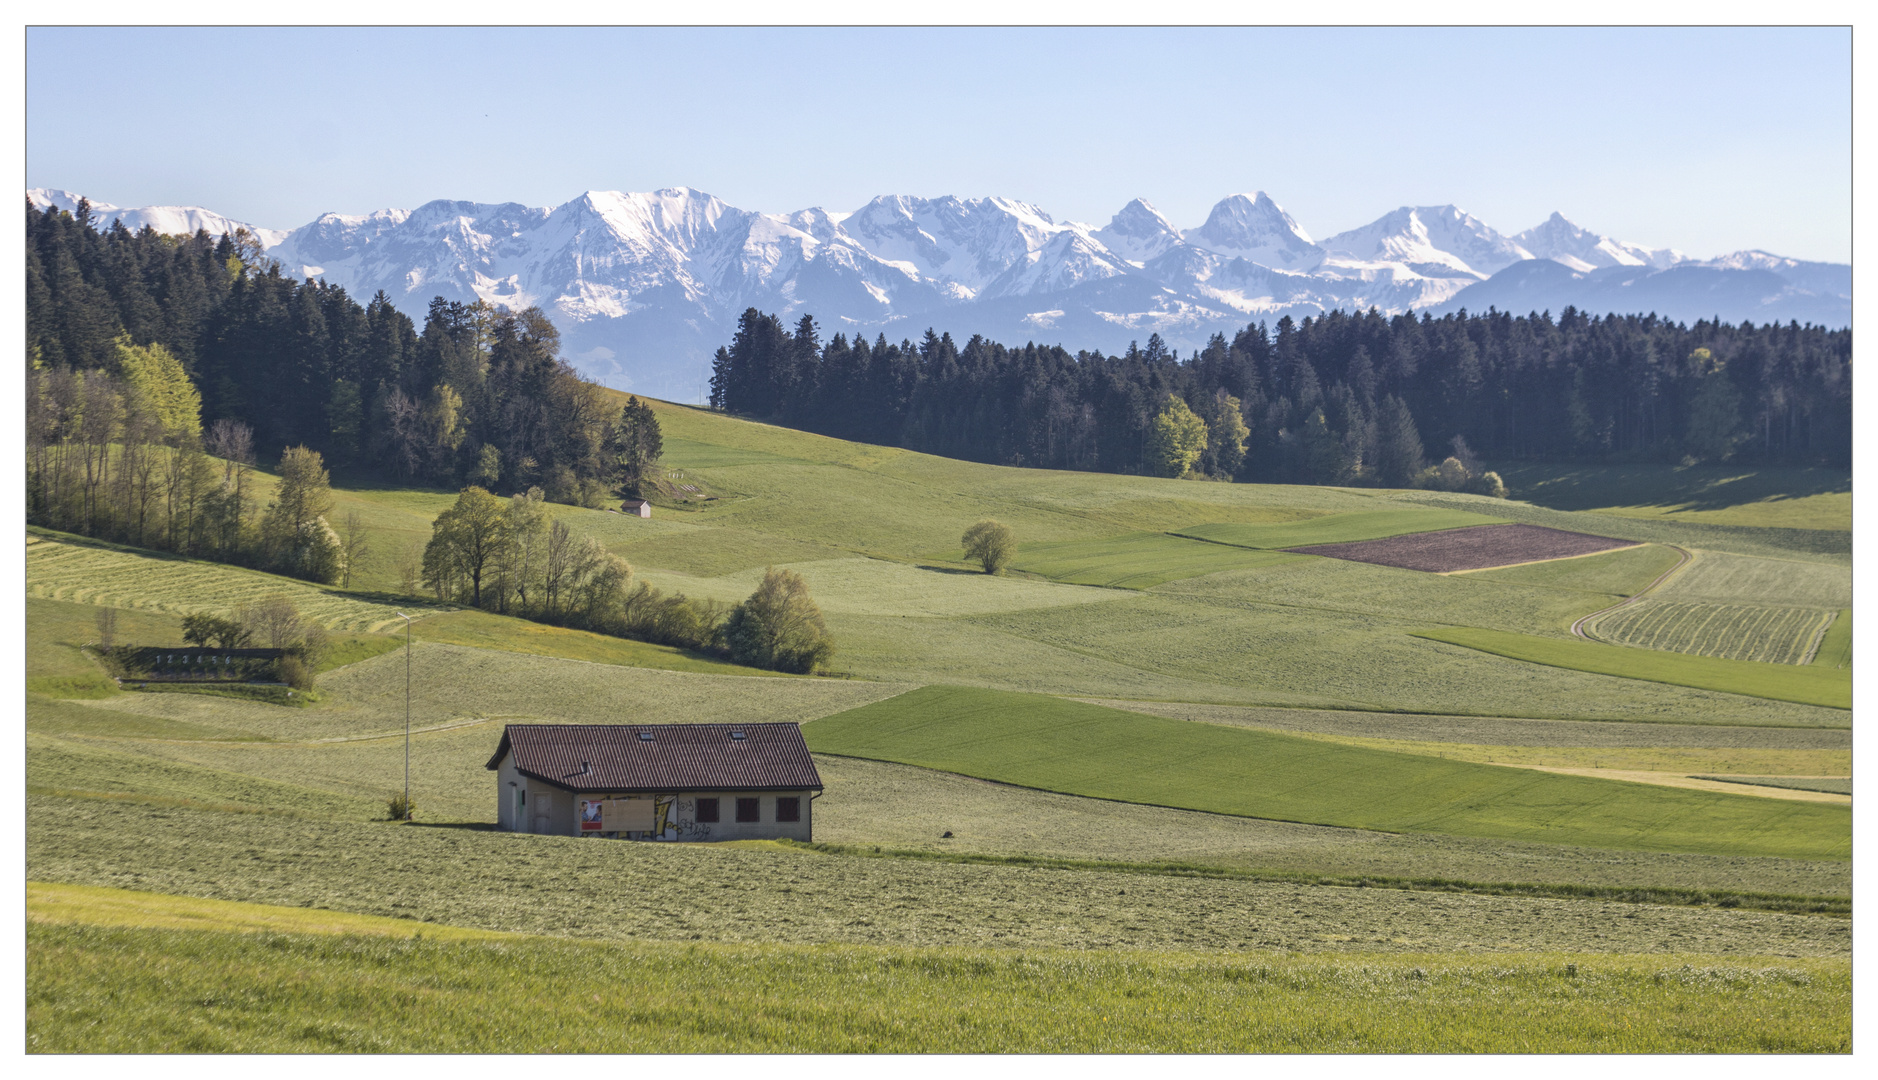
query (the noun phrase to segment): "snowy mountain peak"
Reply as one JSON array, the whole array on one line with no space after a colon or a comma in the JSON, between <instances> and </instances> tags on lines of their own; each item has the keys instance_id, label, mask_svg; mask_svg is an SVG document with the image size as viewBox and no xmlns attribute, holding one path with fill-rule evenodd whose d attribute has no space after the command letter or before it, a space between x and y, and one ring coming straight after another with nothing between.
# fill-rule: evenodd
<instances>
[{"instance_id":1,"label":"snowy mountain peak","mask_svg":"<svg viewBox=\"0 0 1878 1080\"><path fill-rule=\"evenodd\" d=\"M157 206L127 209L93 199L90 206L93 223L103 231L119 220L129 231L137 232L147 225L162 234L192 234L201 230L218 237L245 228L269 246L278 243L287 235L284 231L260 228L196 206ZM28 191L29 201L41 210L51 207L74 213L83 196L63 189L35 188Z\"/></svg>"},{"instance_id":2,"label":"snowy mountain peak","mask_svg":"<svg viewBox=\"0 0 1878 1080\"><path fill-rule=\"evenodd\" d=\"M1511 264L1533 257L1526 249L1453 205L1430 207L1399 207L1368 225L1339 234L1324 241L1323 247L1335 256L1342 256L1359 263L1399 263L1425 277L1481 280Z\"/></svg>"},{"instance_id":3,"label":"snowy mountain peak","mask_svg":"<svg viewBox=\"0 0 1878 1080\"><path fill-rule=\"evenodd\" d=\"M851 214L812 208L779 215L740 209L695 188L676 187L647 192L589 190L555 207L449 200L355 215L328 213L289 233L254 229L289 273L342 286L361 301L379 291L417 319L433 297L548 310L561 330L564 353L581 372L615 386L683 401L702 398L712 351L730 337L739 313L751 306L789 318L812 313L829 334L915 336L927 326L1008 341L1034 339L1115 352L1153 332L1183 350L1254 321L1375 307L1386 313L1451 309L1657 311L1667 317L1810 321L1849 325L1850 267L1743 251L1704 263L1599 236L1556 215L1524 234L1506 237L1455 206L1404 206L1318 244L1265 192L1229 196L1213 207L1204 225L1183 233L1145 199L1132 199L1101 229L1055 218L1032 204L1009 198L879 196ZM197 207L124 208L94 201L94 224L216 234L243 225ZM29 191L33 206L73 209L80 196L55 188Z\"/></svg>"},{"instance_id":4,"label":"snowy mountain peak","mask_svg":"<svg viewBox=\"0 0 1878 1080\"><path fill-rule=\"evenodd\" d=\"M1535 257L1551 259L1582 273L1613 266L1645 266L1660 269L1685 261L1686 257L1674 249L1652 249L1611 239L1581 228L1556 211L1545 222L1511 238L1530 251Z\"/></svg>"},{"instance_id":5,"label":"snowy mountain peak","mask_svg":"<svg viewBox=\"0 0 1878 1080\"><path fill-rule=\"evenodd\" d=\"M1138 265L1157 257L1182 241L1181 232L1145 199L1137 197L1115 214L1108 225L1091 233L1103 245L1123 258Z\"/></svg>"},{"instance_id":6,"label":"snowy mountain peak","mask_svg":"<svg viewBox=\"0 0 1878 1080\"><path fill-rule=\"evenodd\" d=\"M1268 267L1293 270L1309 270L1322 262L1323 252L1293 218L1263 191L1231 195L1216 203L1202 227L1184 232L1185 242L1222 255L1242 258Z\"/></svg>"}]
</instances>

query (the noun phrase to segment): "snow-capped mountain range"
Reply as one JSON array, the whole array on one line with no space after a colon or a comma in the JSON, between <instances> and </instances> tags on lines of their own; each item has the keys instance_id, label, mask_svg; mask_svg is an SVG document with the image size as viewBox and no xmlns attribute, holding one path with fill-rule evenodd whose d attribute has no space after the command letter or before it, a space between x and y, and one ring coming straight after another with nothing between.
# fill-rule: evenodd
<instances>
[{"instance_id":1,"label":"snow-capped mountain range","mask_svg":"<svg viewBox=\"0 0 1878 1080\"><path fill-rule=\"evenodd\" d=\"M287 233L248 225L287 273L339 283L362 302L381 289L417 320L433 296L548 310L563 331L565 354L584 373L610 385L686 402L704 397L711 352L729 340L736 318L750 305L792 319L813 313L824 332L918 338L929 327L1013 343L1031 340L1115 352L1158 331L1175 349L1198 348L1215 332L1230 334L1252 321L1315 315L1331 309L1559 311L1569 303L1594 313L1654 311L1669 318L1850 323L1850 265L1797 261L1750 250L1699 262L1671 249L1649 249L1592 233L1557 215L1519 234L1503 234L1454 206L1398 208L1368 225L1316 241L1265 192L1227 196L1198 228L1181 230L1144 199L1134 199L1101 228L1055 219L1037 206L1005 198L881 196L849 214L814 208L781 216L739 209L691 188L643 193L592 190L551 209L442 200L355 216L330 213ZM94 222L169 232L226 232L245 225L200 207L123 208L93 201ZM80 197L66 190L32 189L33 204L73 209Z\"/></svg>"}]
</instances>

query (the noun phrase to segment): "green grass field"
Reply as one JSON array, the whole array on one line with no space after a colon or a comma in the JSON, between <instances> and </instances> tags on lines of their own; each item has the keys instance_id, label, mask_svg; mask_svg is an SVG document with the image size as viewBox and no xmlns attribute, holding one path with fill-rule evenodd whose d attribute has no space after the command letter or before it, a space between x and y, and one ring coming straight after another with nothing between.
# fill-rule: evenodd
<instances>
[{"instance_id":1,"label":"green grass field","mask_svg":"<svg viewBox=\"0 0 1878 1080\"><path fill-rule=\"evenodd\" d=\"M1469 572L1465 576L1475 579L1529 587L1564 589L1627 597L1647 587L1676 565L1680 557L1674 549L1658 544L1619 549L1590 556Z\"/></svg>"},{"instance_id":2,"label":"green grass field","mask_svg":"<svg viewBox=\"0 0 1878 1080\"><path fill-rule=\"evenodd\" d=\"M490 941L157 929L57 925L28 923L27 1049L39 1053L740 1053L1835 1052L1850 1050L1850 964L1844 961L1576 956L1293 958L824 946L596 944L543 938Z\"/></svg>"},{"instance_id":3,"label":"green grass field","mask_svg":"<svg viewBox=\"0 0 1878 1080\"><path fill-rule=\"evenodd\" d=\"M1850 609L1844 609L1839 611L1823 637L1813 660L1815 665L1837 669L1848 669L1851 663L1852 637L1852 613Z\"/></svg>"},{"instance_id":4,"label":"green grass field","mask_svg":"<svg viewBox=\"0 0 1878 1080\"><path fill-rule=\"evenodd\" d=\"M1848 956L1853 938L1849 919L1757 909L1758 900L1673 896L1655 903L1650 889L1588 889L1575 898L1514 889L1503 895L1430 881L1420 888L1365 888L1357 881L1325 886L1308 869L1301 880L1271 880L1174 868L1056 865L1034 860L963 861L873 853L873 845L843 852L773 844L651 845L500 833L483 826L436 822L411 825L298 812L242 813L177 796L108 799L37 794L29 798L27 855L31 880L347 912L493 930L600 940L1155 950L1198 952L1286 951L1315 953L1564 951L1615 954L1696 952L1723 955ZM1591 862L1596 853L1580 849L1554 867ZM139 822L138 844L123 843L125 820Z\"/></svg>"},{"instance_id":5,"label":"green grass field","mask_svg":"<svg viewBox=\"0 0 1878 1080\"><path fill-rule=\"evenodd\" d=\"M1400 508L1334 514L1297 522L1271 525L1205 524L1181 529L1180 534L1216 543L1259 549L1277 549L1319 544L1351 542L1378 539L1405 534L1498 523L1506 519L1466 511Z\"/></svg>"},{"instance_id":6,"label":"green grass field","mask_svg":"<svg viewBox=\"0 0 1878 1080\"><path fill-rule=\"evenodd\" d=\"M1851 708L1851 672L1810 665L1764 664L1687 655L1479 629L1446 629L1419 632L1417 636L1528 662L1600 674L1846 710Z\"/></svg>"},{"instance_id":7,"label":"green grass field","mask_svg":"<svg viewBox=\"0 0 1878 1080\"><path fill-rule=\"evenodd\" d=\"M1802 664L1835 612L1809 608L1719 604L1694 604L1646 598L1592 622L1589 632L1599 639L1616 644L1715 658L1779 664Z\"/></svg>"},{"instance_id":8,"label":"green grass field","mask_svg":"<svg viewBox=\"0 0 1878 1080\"><path fill-rule=\"evenodd\" d=\"M1443 493L1204 483L988 466L826 438L657 402L667 460L712 500L659 504L651 520L567 506L550 510L665 590L736 603L772 564L802 572L837 638L839 678L774 677L703 656L404 598L397 567L456 493L339 481L334 517L359 512L374 550L348 591L32 530L27 561L27 865L37 912L29 930L30 1038L129 1048L585 1049L575 1032L612 1031L603 1049L1789 1048L1838 1046L1851 938L1847 807L1543 773L1536 766L1817 784L1850 771L1850 480L1804 471L1532 470L1536 504ZM817 847L625 845L495 833L488 755L505 721L675 722L740 718L806 721L827 788L815 809ZM180 614L285 592L336 633L317 702L301 709L206 695L117 693L82 651L102 604L118 610L120 639L177 641ZM1839 610L1809 668L1580 643L1567 627L1649 585L1677 559L1672 544L1697 555L1643 605ZM1283 554L1271 549L1505 520L1647 542L1594 557L1446 577ZM666 1008L539 1010L576 969L658 989ZM987 577L962 562L959 533L988 516L1017 532L1018 573ZM418 611L411 674L413 826L378 821L403 780L406 669L397 610ZM996 1021L956 1014L960 999L997 1003ZM1001 691L1105 699L1132 711ZM522 1008L541 1026L500 1026Z\"/></svg>"},{"instance_id":9,"label":"green grass field","mask_svg":"<svg viewBox=\"0 0 1878 1080\"><path fill-rule=\"evenodd\" d=\"M1068 583L1144 590L1171 581L1227 571L1256 568L1303 560L1303 556L1244 551L1162 533L1142 532L1095 540L1024 544L1012 564L1013 568Z\"/></svg>"},{"instance_id":10,"label":"green grass field","mask_svg":"<svg viewBox=\"0 0 1878 1080\"><path fill-rule=\"evenodd\" d=\"M1266 732L1164 719L1055 698L948 687L928 687L817 721L804 728L812 750L895 761L1053 791L1228 814L1364 828L1571 842L1606 848L1833 858L1850 856L1850 814L1841 808L1799 803L1760 806L1736 797L1540 773L1354 747Z\"/></svg>"},{"instance_id":11,"label":"green grass field","mask_svg":"<svg viewBox=\"0 0 1878 1080\"><path fill-rule=\"evenodd\" d=\"M1500 470L1514 497L1557 509L1653 520L1769 528L1851 530L1851 478L1848 472L1815 468L1765 468L1704 465L1680 467L1666 465L1564 466L1539 464L1504 467Z\"/></svg>"},{"instance_id":12,"label":"green grass field","mask_svg":"<svg viewBox=\"0 0 1878 1080\"><path fill-rule=\"evenodd\" d=\"M27 596L178 615L200 611L231 615L237 605L277 594L287 597L303 615L318 621L331 630L376 633L404 624L394 613L402 607L417 616L438 608L415 598L393 602L221 564L143 552L37 530L27 537Z\"/></svg>"}]
</instances>

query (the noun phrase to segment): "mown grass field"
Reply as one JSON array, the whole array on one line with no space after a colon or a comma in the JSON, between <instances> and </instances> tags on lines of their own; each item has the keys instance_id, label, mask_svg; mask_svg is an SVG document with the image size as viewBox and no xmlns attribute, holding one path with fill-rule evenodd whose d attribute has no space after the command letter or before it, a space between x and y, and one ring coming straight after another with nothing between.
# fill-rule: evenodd
<instances>
[{"instance_id":1,"label":"mown grass field","mask_svg":"<svg viewBox=\"0 0 1878 1080\"><path fill-rule=\"evenodd\" d=\"M1837 669L1848 669L1851 663L1852 647L1852 613L1850 609L1843 609L1839 611L1823 637L1812 664Z\"/></svg>"},{"instance_id":2,"label":"mown grass field","mask_svg":"<svg viewBox=\"0 0 1878 1080\"><path fill-rule=\"evenodd\" d=\"M1406 534L1499 523L1505 519L1474 512L1418 508L1398 508L1331 514L1302 521L1270 525L1223 523L1185 527L1180 534L1216 543L1259 549L1278 549L1311 545L1366 541Z\"/></svg>"},{"instance_id":3,"label":"mown grass field","mask_svg":"<svg viewBox=\"0 0 1878 1080\"><path fill-rule=\"evenodd\" d=\"M1851 531L1851 474L1822 468L1640 465L1586 467L1536 464L1501 468L1513 497L1557 509L1653 520L1765 528Z\"/></svg>"},{"instance_id":4,"label":"mown grass field","mask_svg":"<svg viewBox=\"0 0 1878 1080\"><path fill-rule=\"evenodd\" d=\"M1012 565L1016 569L1071 584L1104 586L1114 588L1145 589L1171 581L1228 571L1271 566L1302 560L1302 556L1238 550L1222 544L1212 544L1163 533L1139 532L1099 540L1067 541L1023 545Z\"/></svg>"},{"instance_id":5,"label":"mown grass field","mask_svg":"<svg viewBox=\"0 0 1878 1080\"><path fill-rule=\"evenodd\" d=\"M1616 644L1716 658L1778 664L1802 664L1835 613L1831 610L1728 604L1695 604L1646 598L1596 620L1589 631L1598 638Z\"/></svg>"},{"instance_id":6,"label":"mown grass field","mask_svg":"<svg viewBox=\"0 0 1878 1080\"><path fill-rule=\"evenodd\" d=\"M804 732L815 751L905 763L1072 794L1229 814L1373 829L1574 842L1604 848L1836 858L1850 856L1850 814L1842 808L1797 803L1772 805L1725 796L1531 772L1330 743L1274 733L1187 723L1059 699L959 688L928 687L814 722Z\"/></svg>"},{"instance_id":7,"label":"mown grass field","mask_svg":"<svg viewBox=\"0 0 1878 1080\"><path fill-rule=\"evenodd\" d=\"M1851 671L1808 665L1766 664L1603 645L1598 643L1546 638L1482 629L1448 629L1420 632L1418 636L1523 661L1631 679L1671 684L1846 710L1851 709Z\"/></svg>"},{"instance_id":8,"label":"mown grass field","mask_svg":"<svg viewBox=\"0 0 1878 1080\"><path fill-rule=\"evenodd\" d=\"M389 1009L426 1049L483 1047L505 1005L552 1018L520 1034L565 1049L603 1015L646 1048L782 1048L777 1032L808 1030L909 1048L1235 1049L1246 1032L1287 1032L1285 1047L1437 1049L1485 1034L1552 1049L1829 1047L1850 924L1850 897L1844 808L1499 768L1486 762L1788 779L1850 770L1847 710L1747 695L1766 685L1651 682L1459 648L1411 633L1489 634L1570 647L1569 624L1652 583L1684 547L1699 557L1661 589L1662 603L1841 608L1813 666L1754 664L1849 681L1850 536L1804 516L1844 493L1795 489L1771 527L1719 507L1619 515L1583 512L1624 498L1643 508L1676 506L1662 476L1571 509L1437 493L1218 484L1003 468L853 444L658 402L667 460L716 497L641 519L565 506L552 512L621 554L660 588L734 603L774 564L804 573L838 640L840 679L774 677L680 651L433 606L417 623L411 675L416 826L377 821L403 777L405 677L396 563L455 493L340 483L336 513L359 510L375 552L347 591L35 532L28 558L28 678L95 680L83 653L99 604L120 608L120 637L177 636L179 614L280 591L340 633L313 707L28 684L28 874L53 886L119 886L141 891L60 901L83 916L31 925L32 1036L69 1040L101 1012L124 1019L115 1047L387 1047ZM888 761L824 754L815 850L772 845L649 846L493 833L493 777L482 767L504 722L738 719L804 720L812 742L839 728ZM1448 577L1279 554L1270 548L1505 520L1650 542L1608 555ZM577 969L671 990L625 1020L609 1001L542 1011ZM964 701L971 687L1126 700L1129 714L1034 697L1021 709L910 710L889 700L928 683L910 702ZM962 562L958 534L986 516L1017 531L1020 573L989 578ZM883 712L910 726L967 727L968 740L884 736ZM1002 1007L996 1022L947 1011L972 994ZM674 1033L666 1000L713 1025ZM541 985L492 985L496 970L541 972ZM444 927L527 938L441 942ZM686 996L712 985L754 987L747 996ZM731 1023L764 1008L789 1024ZM1701 658L1599 647L1671 663ZM1087 1041L1037 1045L1038 1031Z\"/></svg>"},{"instance_id":9,"label":"mown grass field","mask_svg":"<svg viewBox=\"0 0 1878 1080\"><path fill-rule=\"evenodd\" d=\"M494 930L595 940L1165 950L1211 953L1276 950L1318 953L1433 952L1488 953L1544 951L1837 957L1851 952L1851 920L1807 913L1809 900L1770 912L1755 898L1649 901L1648 891L1617 888L1566 899L1535 891L1502 895L1433 883L1421 889L1373 888L1195 873L1175 867L1052 866L1024 860L959 861L873 854L872 845L847 853L770 844L652 845L499 833L484 825L404 824L287 812L241 813L173 798L100 799L36 794L28 803L28 867L31 880L348 912ZM125 820L138 822L138 844L123 843Z\"/></svg>"},{"instance_id":10,"label":"mown grass field","mask_svg":"<svg viewBox=\"0 0 1878 1080\"><path fill-rule=\"evenodd\" d=\"M1635 959L1524 954L1510 957L1234 958L1172 954L752 945L597 944L544 938L486 941L47 925L27 927L29 1052L821 1053L1458 1052L1849 1052L1851 1038L1849 961L1687 957Z\"/></svg>"},{"instance_id":11,"label":"mown grass field","mask_svg":"<svg viewBox=\"0 0 1878 1080\"><path fill-rule=\"evenodd\" d=\"M416 598L391 599L321 587L301 581L210 562L162 556L35 529L27 537L27 596L181 616L200 610L229 616L241 602L254 602L276 594L287 597L304 616L314 619L330 630L376 633L404 623L395 613L402 608L416 617L439 608Z\"/></svg>"}]
</instances>

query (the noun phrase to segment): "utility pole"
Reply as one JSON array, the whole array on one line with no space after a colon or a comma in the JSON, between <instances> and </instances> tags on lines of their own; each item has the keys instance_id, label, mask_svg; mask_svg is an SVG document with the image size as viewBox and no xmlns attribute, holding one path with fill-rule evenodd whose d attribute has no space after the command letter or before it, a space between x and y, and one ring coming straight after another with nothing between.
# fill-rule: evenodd
<instances>
[{"instance_id":1,"label":"utility pole","mask_svg":"<svg viewBox=\"0 0 1878 1080\"><path fill-rule=\"evenodd\" d=\"M410 796L410 720L411 698L411 617L399 611L397 615L405 620L407 625L407 642L406 657L407 661L404 770L404 796L405 820L409 821L413 817Z\"/></svg>"}]
</instances>

